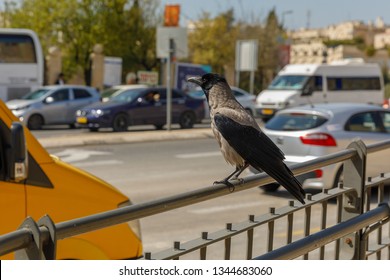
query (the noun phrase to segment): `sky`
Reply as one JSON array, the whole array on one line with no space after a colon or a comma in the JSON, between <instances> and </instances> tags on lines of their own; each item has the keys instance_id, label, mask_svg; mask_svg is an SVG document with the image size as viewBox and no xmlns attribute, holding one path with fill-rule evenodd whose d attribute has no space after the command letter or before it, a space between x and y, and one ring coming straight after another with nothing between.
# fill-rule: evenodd
<instances>
[{"instance_id":1,"label":"sky","mask_svg":"<svg viewBox=\"0 0 390 280\"><path fill-rule=\"evenodd\" d=\"M377 17L381 17L386 24L390 25L390 0L161 0L161 6L163 7L167 4L179 4L181 8L180 26L185 27L187 22L199 18L203 11L207 11L213 16L225 11L233 7L235 18L247 21L253 19L264 21L270 11L274 8L280 21L284 20L284 26L290 30L296 30L302 28L320 28L339 23L352 20L358 20L366 23L370 22L374 23Z\"/></svg>"}]
</instances>

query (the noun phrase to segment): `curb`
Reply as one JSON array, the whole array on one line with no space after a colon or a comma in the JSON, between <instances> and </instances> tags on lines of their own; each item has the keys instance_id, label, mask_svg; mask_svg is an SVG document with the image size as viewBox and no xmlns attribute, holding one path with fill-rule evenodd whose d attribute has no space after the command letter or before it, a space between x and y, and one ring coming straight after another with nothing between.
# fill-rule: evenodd
<instances>
[{"instance_id":1,"label":"curb","mask_svg":"<svg viewBox=\"0 0 390 280\"><path fill-rule=\"evenodd\" d=\"M58 137L47 137L37 138L43 147L48 148L55 148L76 146L91 145L117 144L126 143L131 143L154 142L172 140L181 140L198 139L213 138L213 134L211 128L193 128L191 129L182 129L167 131L160 130L158 131L139 131L141 132L134 131L118 133L109 132L105 133L92 133L88 135L83 134L75 136L73 135L65 135Z\"/></svg>"}]
</instances>

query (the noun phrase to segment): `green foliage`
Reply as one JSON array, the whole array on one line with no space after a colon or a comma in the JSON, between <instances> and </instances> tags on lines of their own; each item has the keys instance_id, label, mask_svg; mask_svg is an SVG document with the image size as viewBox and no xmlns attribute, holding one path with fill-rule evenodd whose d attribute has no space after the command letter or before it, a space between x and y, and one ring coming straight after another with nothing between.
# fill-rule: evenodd
<instances>
[{"instance_id":1,"label":"green foliage","mask_svg":"<svg viewBox=\"0 0 390 280\"><path fill-rule=\"evenodd\" d=\"M367 46L365 50L366 55L369 57L371 57L375 55L376 51L374 47L375 46Z\"/></svg>"},{"instance_id":2,"label":"green foliage","mask_svg":"<svg viewBox=\"0 0 390 280\"><path fill-rule=\"evenodd\" d=\"M219 14L215 18L211 18L207 12L204 12L200 18L195 24L195 29L189 33L189 39L190 61L201 64L208 64L212 66L213 72L224 73L229 66L232 70L235 63L235 46L237 40L246 40L253 39L258 40L259 45L258 56L258 70L255 77L255 91L258 92L270 82L279 66L279 47L284 41L285 34L278 21L275 10L270 11L266 19L265 24L257 23L250 24L241 22L235 24L233 10L228 10L227 12ZM244 72L240 74L240 86L245 89L249 90L249 85L247 77L249 74Z\"/></svg>"},{"instance_id":3,"label":"green foliage","mask_svg":"<svg viewBox=\"0 0 390 280\"><path fill-rule=\"evenodd\" d=\"M207 12L204 12L200 18L195 24L196 29L189 33L189 38L188 38L190 54L190 60L194 63L211 65L214 72L223 73L226 66L230 65L234 65L235 47L237 36L237 27L233 25L234 21L234 15L232 9L219 15L213 19Z\"/></svg>"},{"instance_id":4,"label":"green foliage","mask_svg":"<svg viewBox=\"0 0 390 280\"><path fill-rule=\"evenodd\" d=\"M341 45L351 45L355 46L359 49L363 51L366 49L366 45L364 39L364 38L358 36L352 39L336 40L330 40L332 39L324 40L323 43L328 47L335 47Z\"/></svg>"}]
</instances>

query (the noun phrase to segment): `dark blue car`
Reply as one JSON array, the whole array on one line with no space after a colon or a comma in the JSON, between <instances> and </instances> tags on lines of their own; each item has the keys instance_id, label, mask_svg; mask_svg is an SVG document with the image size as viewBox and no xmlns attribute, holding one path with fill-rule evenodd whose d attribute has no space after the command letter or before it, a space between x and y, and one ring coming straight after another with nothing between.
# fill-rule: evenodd
<instances>
[{"instance_id":1,"label":"dark blue car","mask_svg":"<svg viewBox=\"0 0 390 280\"><path fill-rule=\"evenodd\" d=\"M78 126L89 128L90 131L96 131L100 128L111 128L115 131L126 131L129 126L151 124L160 130L166 123L166 87L150 87L146 88L130 89L112 97L108 102L101 102L90 105L81 109L76 112L76 121ZM204 117L205 104L203 99L192 97L176 89L172 89L172 123L178 123L181 128L192 128L195 123L199 123Z\"/></svg>"}]
</instances>

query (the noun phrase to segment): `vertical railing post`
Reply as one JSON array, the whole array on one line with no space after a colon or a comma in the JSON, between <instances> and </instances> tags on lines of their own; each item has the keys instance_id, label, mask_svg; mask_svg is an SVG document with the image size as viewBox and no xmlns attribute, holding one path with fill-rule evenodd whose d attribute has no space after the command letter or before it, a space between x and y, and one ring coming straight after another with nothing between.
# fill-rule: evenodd
<instances>
[{"instance_id":1,"label":"vertical railing post","mask_svg":"<svg viewBox=\"0 0 390 280\"><path fill-rule=\"evenodd\" d=\"M19 229L24 228L28 229L31 233L32 237L32 241L27 248L15 251L15 259L22 260L54 260L56 257L56 247L57 243L56 234L56 228L54 223L48 215L44 215L37 223L36 221L30 217L27 217L20 226ZM48 230L42 232L40 228L41 226L46 228Z\"/></svg>"},{"instance_id":2,"label":"vertical railing post","mask_svg":"<svg viewBox=\"0 0 390 280\"><path fill-rule=\"evenodd\" d=\"M49 235L48 239L43 242L42 247L42 258L46 260L52 260L56 259L56 252L57 244L56 229L55 225L52 219L47 215L45 215L37 222L38 226L42 226L46 227L49 233Z\"/></svg>"},{"instance_id":3,"label":"vertical railing post","mask_svg":"<svg viewBox=\"0 0 390 280\"><path fill-rule=\"evenodd\" d=\"M354 157L345 161L343 170L344 182L344 188L348 188L354 190L344 195L343 200L343 204L341 216L341 223L362 214L364 210L364 192L367 150L365 144L360 140L356 140L348 146L349 149L354 148L357 152ZM348 235L341 239L340 254L340 259L361 259L360 252L360 238L362 234L362 230Z\"/></svg>"},{"instance_id":4,"label":"vertical railing post","mask_svg":"<svg viewBox=\"0 0 390 280\"><path fill-rule=\"evenodd\" d=\"M31 233L32 237L32 241L28 246L27 248L15 251L15 259L20 260L41 260L43 256L42 255L42 238L41 233L37 224L31 217L27 217L20 226L19 229L25 228L29 230Z\"/></svg>"}]
</instances>

